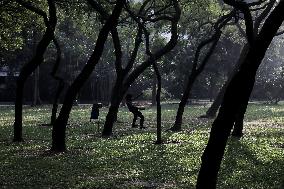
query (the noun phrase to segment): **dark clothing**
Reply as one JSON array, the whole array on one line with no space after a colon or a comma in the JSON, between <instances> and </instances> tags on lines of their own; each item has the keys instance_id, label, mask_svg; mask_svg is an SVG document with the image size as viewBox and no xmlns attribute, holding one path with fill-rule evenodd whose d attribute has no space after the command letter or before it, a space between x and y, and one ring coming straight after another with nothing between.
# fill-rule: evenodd
<instances>
[{"instance_id":1,"label":"dark clothing","mask_svg":"<svg viewBox=\"0 0 284 189\"><path fill-rule=\"evenodd\" d=\"M128 108L130 112L132 112L134 116L132 124L132 127L136 127L136 124L135 124L138 117L140 118L140 128L143 128L144 118L143 114L138 110L140 109L132 104L132 100L129 100L129 98L126 102Z\"/></svg>"},{"instance_id":2,"label":"dark clothing","mask_svg":"<svg viewBox=\"0 0 284 189\"><path fill-rule=\"evenodd\" d=\"M93 119L98 119L99 115L99 108L102 108L102 104L100 103L94 103L92 107L90 121Z\"/></svg>"},{"instance_id":3,"label":"dark clothing","mask_svg":"<svg viewBox=\"0 0 284 189\"><path fill-rule=\"evenodd\" d=\"M91 116L90 119L98 119L99 115L99 107L95 104L93 104L91 112Z\"/></svg>"}]
</instances>

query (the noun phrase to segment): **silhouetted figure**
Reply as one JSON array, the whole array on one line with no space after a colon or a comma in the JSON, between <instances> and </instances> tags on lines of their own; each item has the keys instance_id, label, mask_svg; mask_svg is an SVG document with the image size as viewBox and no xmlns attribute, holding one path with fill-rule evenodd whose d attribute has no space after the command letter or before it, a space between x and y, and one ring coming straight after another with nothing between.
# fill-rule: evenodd
<instances>
[{"instance_id":1,"label":"silhouetted figure","mask_svg":"<svg viewBox=\"0 0 284 189\"><path fill-rule=\"evenodd\" d=\"M131 94L127 94L125 100L126 98L126 103L128 108L131 113L133 113L134 116L132 126L133 128L138 126L135 124L137 119L138 116L140 119L140 129L145 128L143 125L144 121L144 117L140 111L139 112L139 108L133 105L132 102L133 98L132 100L132 96ZM140 93L139 97L141 95ZM136 99L138 97L137 95Z\"/></svg>"},{"instance_id":2,"label":"silhouetted figure","mask_svg":"<svg viewBox=\"0 0 284 189\"><path fill-rule=\"evenodd\" d=\"M97 123L97 131L99 134L100 129L99 114L99 109L102 108L102 103L94 103L92 106L90 121L91 122L93 120L98 120Z\"/></svg>"},{"instance_id":3,"label":"silhouetted figure","mask_svg":"<svg viewBox=\"0 0 284 189\"><path fill-rule=\"evenodd\" d=\"M92 106L91 114L90 121L93 119L95 120L98 119L99 115L99 108L102 108L102 104L100 103L94 103Z\"/></svg>"}]
</instances>

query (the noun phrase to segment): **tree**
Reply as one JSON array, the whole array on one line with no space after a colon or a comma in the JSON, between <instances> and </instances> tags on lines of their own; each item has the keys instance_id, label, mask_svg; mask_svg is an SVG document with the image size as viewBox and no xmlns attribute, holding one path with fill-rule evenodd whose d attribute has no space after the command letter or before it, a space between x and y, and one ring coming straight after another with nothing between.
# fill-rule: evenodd
<instances>
[{"instance_id":1,"label":"tree","mask_svg":"<svg viewBox=\"0 0 284 189\"><path fill-rule=\"evenodd\" d=\"M52 70L51 75L54 79L58 81L58 86L56 91L55 94L52 107L51 120L50 124L52 125L55 123L57 112L58 107L58 103L60 95L63 90L65 83L63 78L57 75L58 70L60 65L61 59L61 49L59 44L56 38L54 38L53 41L57 51L57 55L55 63Z\"/></svg>"},{"instance_id":2,"label":"tree","mask_svg":"<svg viewBox=\"0 0 284 189\"><path fill-rule=\"evenodd\" d=\"M221 30L233 17L235 13L234 11L233 11L228 14L224 16L223 16L218 20L214 26L214 33L210 38L205 40L201 42L197 48L195 55L191 72L188 76L187 81L187 83L180 102L176 116L175 122L174 126L169 130L175 131L179 131L181 130L182 118L185 106L189 97L190 93L195 81L200 74L204 69L209 59L213 53L218 41L219 41L221 34ZM208 51L205 55L199 66L198 67L198 62L201 50L209 44L211 44L211 45Z\"/></svg>"},{"instance_id":3,"label":"tree","mask_svg":"<svg viewBox=\"0 0 284 189\"><path fill-rule=\"evenodd\" d=\"M149 57L151 59L152 64L157 80L157 87L156 96L157 114L157 119L156 117L157 123L157 135L156 144L162 144L162 134L161 115L161 101L160 103L161 97L161 90L162 86L161 81L161 75L156 61L155 60L155 56L154 58L153 54L150 49L150 34L147 30L145 26L142 24L138 26L140 27L139 28L144 31L146 48L146 53Z\"/></svg>"},{"instance_id":4,"label":"tree","mask_svg":"<svg viewBox=\"0 0 284 189\"><path fill-rule=\"evenodd\" d=\"M138 16L128 8L127 10L130 15L132 15L132 18L138 18L134 20L139 26L141 24L140 20L146 23L154 23L160 21L170 21L170 31L171 37L165 46L159 49L153 53L153 56L149 57L143 62L135 68L133 70L133 65L135 61L137 55L136 48L139 48L139 45L141 42L139 35L139 27L135 43L135 47L131 54L130 58L125 68L121 68L121 64L117 64L117 63L122 62L117 59L116 62L116 66L117 76L116 81L114 87L112 91L111 104L107 115L102 134L104 136L111 136L112 132L113 125L117 118L117 114L119 106L125 94L132 83L149 67L153 65L153 61L157 61L163 56L174 48L177 42L178 36L178 23L180 16L180 9L179 4L176 0L172 0L168 1L162 3L163 6L153 7L154 2L153 4L151 0L143 2L141 6L139 11ZM147 12L152 10L154 14ZM170 13L166 13L168 8ZM139 17L139 13L143 15ZM173 10L173 13L170 11Z\"/></svg>"},{"instance_id":5,"label":"tree","mask_svg":"<svg viewBox=\"0 0 284 189\"><path fill-rule=\"evenodd\" d=\"M66 150L66 145L65 141L66 137L66 127L73 103L79 91L82 86L90 76L93 70L98 63L100 59L103 52L105 42L106 42L108 35L112 28L117 26L119 16L120 16L123 7L125 3L125 0L118 0L116 3L111 15L109 17L103 26L98 35L95 47L92 54L81 72L74 81L68 89L60 112L58 117L53 125L52 136L52 144L51 151L56 152L62 152Z\"/></svg>"},{"instance_id":6,"label":"tree","mask_svg":"<svg viewBox=\"0 0 284 189\"><path fill-rule=\"evenodd\" d=\"M27 9L41 16L44 20L45 25L46 29L44 34L42 38L36 47L36 51L33 58L22 67L20 74L17 80L16 98L15 103L15 112L14 133L14 137L13 141L18 142L23 141L22 134L22 115L23 93L24 87L27 79L42 62L44 54L48 46L53 39L54 35L55 28L57 21L55 2L52 0L48 0L49 16L42 10L36 7L31 4L21 0L17 0L18 3Z\"/></svg>"},{"instance_id":7,"label":"tree","mask_svg":"<svg viewBox=\"0 0 284 189\"><path fill-rule=\"evenodd\" d=\"M210 107L207 111L205 116L201 116L211 118L215 117L218 110L222 102L224 95L225 92L229 83L233 77L238 71L241 65L244 61L244 57L245 58L248 51L248 45L250 44L245 44L241 52L238 60L235 66L231 72L229 77L225 83L220 90L217 96L214 101ZM262 21L264 20L271 10L272 9L275 2L274 0L272 1L270 1L266 6L264 11L259 15L257 17L255 20L253 28L254 28L254 31L253 31L255 35L258 34ZM246 37L244 32L240 25L237 24L240 30L240 34L241 33ZM239 124L241 124L242 120L240 120Z\"/></svg>"},{"instance_id":8,"label":"tree","mask_svg":"<svg viewBox=\"0 0 284 189\"><path fill-rule=\"evenodd\" d=\"M271 42L281 25L284 19L284 14L282 14L284 10L284 1L281 0L267 18L264 23L258 35L254 36L252 30L252 19L246 20L246 29L251 31L247 31L250 46L244 61L240 68L238 73L233 77L225 93L223 102L222 103L218 115L212 125L209 140L202 156L202 162L198 177L196 188L216 188L217 175L220 168L220 165L223 157L226 144L237 115L241 109L245 109L247 105L255 80L256 71L265 55L265 53ZM243 2L231 1L224 1L224 2L241 9L249 18L250 14L248 4Z\"/></svg>"}]
</instances>

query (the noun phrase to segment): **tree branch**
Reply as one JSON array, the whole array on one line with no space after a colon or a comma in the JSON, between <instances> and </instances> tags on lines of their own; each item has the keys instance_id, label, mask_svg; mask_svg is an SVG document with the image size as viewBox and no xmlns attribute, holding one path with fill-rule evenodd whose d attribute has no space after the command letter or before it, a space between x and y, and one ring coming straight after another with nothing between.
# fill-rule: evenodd
<instances>
[{"instance_id":1,"label":"tree branch","mask_svg":"<svg viewBox=\"0 0 284 189\"><path fill-rule=\"evenodd\" d=\"M261 0L256 3L254 3L248 4L242 1L230 0L224 0L224 4L225 3L231 6L232 6L236 9L241 11L244 15L244 18L246 26L246 33L249 44L252 44L254 41L254 36L253 25L253 21L251 13L249 7L250 6L259 5L257 4L264 1Z\"/></svg>"},{"instance_id":2,"label":"tree branch","mask_svg":"<svg viewBox=\"0 0 284 189\"><path fill-rule=\"evenodd\" d=\"M26 2L22 0L16 0L17 4L18 2L19 4L32 12L34 12L34 13L39 15L43 17L46 27L47 26L49 25L49 21L46 13L42 10L34 6L29 2Z\"/></svg>"}]
</instances>

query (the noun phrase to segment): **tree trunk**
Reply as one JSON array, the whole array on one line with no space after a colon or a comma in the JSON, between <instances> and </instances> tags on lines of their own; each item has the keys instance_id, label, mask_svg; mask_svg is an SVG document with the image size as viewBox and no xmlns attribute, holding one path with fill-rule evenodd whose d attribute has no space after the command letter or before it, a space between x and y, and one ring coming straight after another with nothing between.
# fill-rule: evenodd
<instances>
[{"instance_id":1,"label":"tree trunk","mask_svg":"<svg viewBox=\"0 0 284 189\"><path fill-rule=\"evenodd\" d=\"M34 72L34 94L33 99L32 106L36 106L41 104L40 94L39 83L39 77L40 73L39 73L40 71L39 66Z\"/></svg>"},{"instance_id":2,"label":"tree trunk","mask_svg":"<svg viewBox=\"0 0 284 189\"><path fill-rule=\"evenodd\" d=\"M108 113L106 117L106 121L105 121L103 130L102 135L104 137L108 137L112 135L113 126L117 119L117 115L119 107L119 104L117 104L111 103Z\"/></svg>"},{"instance_id":3,"label":"tree trunk","mask_svg":"<svg viewBox=\"0 0 284 189\"><path fill-rule=\"evenodd\" d=\"M187 103L187 101L189 97L191 90L196 79L198 75L199 74L191 73L189 76L187 84L185 89L183 95L179 104L178 110L177 112L175 121L174 126L169 129L169 130L174 131L180 131L181 129L183 113L184 113L184 109Z\"/></svg>"},{"instance_id":4,"label":"tree trunk","mask_svg":"<svg viewBox=\"0 0 284 189\"><path fill-rule=\"evenodd\" d=\"M66 150L66 145L65 141L66 135L66 126L68 121L72 106L73 102L76 98L76 96L84 83L85 83L92 73L95 67L98 63L102 55L104 47L106 41L110 31L112 28L117 26L118 19L121 13L125 0L117 1L117 2L111 16L109 17L100 31L97 39L95 48L91 56L81 72L74 81L67 91L60 113L53 126L52 137L52 144L51 151L58 152L62 152Z\"/></svg>"},{"instance_id":5,"label":"tree trunk","mask_svg":"<svg viewBox=\"0 0 284 189\"><path fill-rule=\"evenodd\" d=\"M58 103L60 95L64 88L64 81L62 80L57 81L59 82L56 92L53 103L52 111L51 120L51 124L52 126L55 122L58 108Z\"/></svg>"},{"instance_id":6,"label":"tree trunk","mask_svg":"<svg viewBox=\"0 0 284 189\"><path fill-rule=\"evenodd\" d=\"M25 82L22 76L20 75L17 81L16 95L15 104L15 114L14 131L14 136L13 141L16 142L21 142L23 141L22 132L22 112L23 96L24 82Z\"/></svg>"},{"instance_id":7,"label":"tree trunk","mask_svg":"<svg viewBox=\"0 0 284 189\"><path fill-rule=\"evenodd\" d=\"M152 94L151 105L154 106L156 105L157 89L157 76L153 75L152 88Z\"/></svg>"},{"instance_id":8,"label":"tree trunk","mask_svg":"<svg viewBox=\"0 0 284 189\"><path fill-rule=\"evenodd\" d=\"M227 86L229 82L229 80L227 80L225 84L222 87L217 96L213 102L208 110L207 109L206 115L200 117L205 118L213 118L215 117L220 105L221 105L225 92L227 88Z\"/></svg>"},{"instance_id":9,"label":"tree trunk","mask_svg":"<svg viewBox=\"0 0 284 189\"><path fill-rule=\"evenodd\" d=\"M161 105L160 101L161 93L161 75L158 68L157 64L154 60L153 65L154 69L157 79L158 86L156 95L157 109L157 137L156 144L162 144L162 133L161 116ZM156 86L156 83L155 84Z\"/></svg>"},{"instance_id":10,"label":"tree trunk","mask_svg":"<svg viewBox=\"0 0 284 189\"><path fill-rule=\"evenodd\" d=\"M14 132L14 137L13 141L18 142L23 141L22 134L22 114L23 96L23 92L24 88L27 78L31 75L38 65L42 62L43 58L43 55L47 47L52 39L51 36L45 35L39 45L38 45L36 54L34 58L23 67L18 78L17 83L16 95L15 104L15 111Z\"/></svg>"},{"instance_id":11,"label":"tree trunk","mask_svg":"<svg viewBox=\"0 0 284 189\"><path fill-rule=\"evenodd\" d=\"M38 14L40 11L41 15L43 15L46 28L46 30L42 38L38 44L36 48L36 51L34 57L26 64L22 68L19 76L17 82L16 96L15 103L15 110L14 133L14 137L13 141L18 142L22 141L23 140L22 135L22 114L23 92L25 83L27 79L41 63L42 63L44 54L47 48L51 41L54 37L54 32L57 21L55 4L53 0L48 0L49 14L49 18L47 18L46 14L41 10L34 7L30 4L19 0L16 2L20 4L23 6L27 9Z\"/></svg>"},{"instance_id":12,"label":"tree trunk","mask_svg":"<svg viewBox=\"0 0 284 189\"><path fill-rule=\"evenodd\" d=\"M73 102L74 101L76 96L76 92L73 88L69 88L69 89L67 92L67 94L64 100L64 102L58 117L57 118L54 122L52 132L52 144L51 151L56 152L62 152L66 151L66 145L65 141L66 135L66 127L69 117L70 112L72 108Z\"/></svg>"},{"instance_id":13,"label":"tree trunk","mask_svg":"<svg viewBox=\"0 0 284 189\"><path fill-rule=\"evenodd\" d=\"M242 105L236 114L235 119L232 135L233 136L237 138L241 138L243 136L243 132L244 116L247 108L248 102L243 104Z\"/></svg>"},{"instance_id":14,"label":"tree trunk","mask_svg":"<svg viewBox=\"0 0 284 189\"><path fill-rule=\"evenodd\" d=\"M112 135L113 126L114 124L117 120L117 115L120 103L122 100L125 92L123 92L123 86L124 74L120 73L118 73L117 76L113 89L111 97L111 102L109 110L107 114L103 129L102 136L107 137Z\"/></svg>"},{"instance_id":15,"label":"tree trunk","mask_svg":"<svg viewBox=\"0 0 284 189\"><path fill-rule=\"evenodd\" d=\"M177 113L175 122L174 126L169 130L175 131L179 131L181 130L182 118L185 106L189 97L192 88L195 81L200 74L204 69L214 51L219 40L221 35L221 28L217 30L216 30L213 36L210 38L201 42L198 46L196 51L193 63L193 66L190 74L189 74L185 89L180 104L179 102L179 107ZM201 62L199 66L198 65L198 64L200 53L202 49L205 45L209 44L212 43L211 47L210 47L205 56ZM219 18L222 20L223 17Z\"/></svg>"},{"instance_id":16,"label":"tree trunk","mask_svg":"<svg viewBox=\"0 0 284 189\"><path fill-rule=\"evenodd\" d=\"M250 48L244 62L241 66L239 71L233 78L229 84L224 96L224 99L222 103L217 117L213 123L208 143L202 156L202 162L197 181L196 189L211 188L216 188L217 176L224 153L227 141L234 123L236 120L236 116L241 107L247 105L255 80L255 75L260 64L265 55L265 53L277 31L281 25L284 19L284 1L280 1L278 4L270 14L263 25L259 35L256 38Z\"/></svg>"},{"instance_id":17,"label":"tree trunk","mask_svg":"<svg viewBox=\"0 0 284 189\"><path fill-rule=\"evenodd\" d=\"M54 79L58 81L58 86L55 95L53 103L51 119L51 124L52 126L55 122L57 114L58 104L59 99L60 95L64 88L65 83L64 82L63 78L60 77L55 74L59 71L58 70L60 65L61 59L61 54L62 54L60 46L55 37L53 40L53 41L57 51L57 55L55 63L52 70L51 75Z\"/></svg>"},{"instance_id":18,"label":"tree trunk","mask_svg":"<svg viewBox=\"0 0 284 189\"><path fill-rule=\"evenodd\" d=\"M197 188L215 188L216 186L217 176L224 153L225 147L232 128L235 121L235 118L239 104L242 104L249 100L249 96L251 91L253 87L254 82L255 72L248 73L248 69L244 68L245 69L236 74L230 83L227 90L225 94L224 100L221 106L219 113L212 126L210 134L210 138L207 145L205 150L202 156L202 163L201 168L199 172L197 184Z\"/></svg>"}]
</instances>

